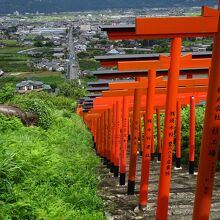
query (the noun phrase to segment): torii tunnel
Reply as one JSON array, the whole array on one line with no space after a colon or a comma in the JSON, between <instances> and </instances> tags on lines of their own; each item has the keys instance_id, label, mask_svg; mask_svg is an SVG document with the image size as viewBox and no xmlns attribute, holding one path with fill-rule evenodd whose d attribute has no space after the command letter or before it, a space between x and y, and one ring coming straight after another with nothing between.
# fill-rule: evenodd
<instances>
[{"instance_id":1,"label":"torii tunnel","mask_svg":"<svg viewBox=\"0 0 220 220\"><path fill-rule=\"evenodd\" d=\"M108 56L95 57L103 67L110 67L117 66L118 70L101 70L92 72L99 79L108 79L108 81L101 81L90 83L88 91L93 93L79 100L77 113L82 116L85 123L92 133L97 154L104 159L104 163L117 178L120 174L119 183L123 186L126 182L126 173L128 173L128 186L127 193L133 195L135 188L137 155L138 151L142 154L140 191L138 204L140 209L145 208L148 201L148 191L150 172L150 161L154 156L155 151L153 131L153 116L157 115L157 152L160 163L156 215L157 220L168 220L168 212L174 140L174 133L176 137L176 168L180 168L181 162L181 108L189 104L190 108L189 128L189 173L194 174L195 140L195 105L206 102L206 107L200 155L193 214L192 219L197 220L208 220L210 216L210 211L217 159L218 144L220 140L220 61L220 33L219 10L203 6L201 16L186 17L136 18L136 25L102 26L102 31L107 31L110 40L137 40L171 38L171 48L169 54L134 55ZM181 53L182 38L191 37L207 37L214 37L213 52L203 53ZM161 138L160 123L160 112L165 113L163 138ZM128 145L130 139L130 155L127 159ZM141 122L144 117L144 132L142 132ZM134 78L136 80L118 80L118 79ZM126 169L126 162L129 161L128 171ZM140 149L138 143L140 139Z\"/></svg>"}]
</instances>

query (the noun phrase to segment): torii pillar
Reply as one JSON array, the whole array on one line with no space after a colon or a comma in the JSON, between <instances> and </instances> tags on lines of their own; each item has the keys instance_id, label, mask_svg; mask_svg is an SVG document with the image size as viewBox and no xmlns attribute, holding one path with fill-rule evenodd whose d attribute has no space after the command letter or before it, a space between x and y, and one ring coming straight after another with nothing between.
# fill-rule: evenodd
<instances>
[{"instance_id":1,"label":"torii pillar","mask_svg":"<svg viewBox=\"0 0 220 220\"><path fill-rule=\"evenodd\" d=\"M212 63L209 78L209 83L206 108L205 115L203 132L201 149L197 182L193 215L193 220L197 220L199 219L204 220L208 220L210 212L211 202L212 193L216 168L216 163L218 155L218 148L220 141L220 61L220 19L218 25L218 29L214 36L214 43ZM218 6L218 10L220 10L220 0L219 1Z\"/></svg>"}]
</instances>

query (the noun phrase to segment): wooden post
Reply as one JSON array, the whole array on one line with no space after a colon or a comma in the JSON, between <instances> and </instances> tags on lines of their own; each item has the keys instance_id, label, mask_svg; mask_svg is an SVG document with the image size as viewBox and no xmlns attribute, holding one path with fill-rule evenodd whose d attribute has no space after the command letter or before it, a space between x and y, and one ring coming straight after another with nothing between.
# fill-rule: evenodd
<instances>
[{"instance_id":1,"label":"wooden post","mask_svg":"<svg viewBox=\"0 0 220 220\"><path fill-rule=\"evenodd\" d=\"M142 129L142 117L140 116L139 128L139 132L140 136L139 134L140 147L139 150L140 148L139 153L142 157L143 149L143 144Z\"/></svg>"},{"instance_id":2,"label":"wooden post","mask_svg":"<svg viewBox=\"0 0 220 220\"><path fill-rule=\"evenodd\" d=\"M117 100L116 103L116 127L115 142L116 140L115 147L115 153L114 170L114 177L118 177L119 175L119 162L120 154L121 138L121 100Z\"/></svg>"},{"instance_id":3,"label":"wooden post","mask_svg":"<svg viewBox=\"0 0 220 220\"><path fill-rule=\"evenodd\" d=\"M189 144L189 174L194 174L194 162L195 146L195 99L192 95L192 97L190 97L190 130L189 128L190 132L190 136L189 134L190 139Z\"/></svg>"},{"instance_id":4,"label":"wooden post","mask_svg":"<svg viewBox=\"0 0 220 220\"><path fill-rule=\"evenodd\" d=\"M158 157L158 161L161 161L161 137L160 126L161 128L160 121L160 109L158 108L156 109L157 119L157 147Z\"/></svg>"},{"instance_id":5,"label":"wooden post","mask_svg":"<svg viewBox=\"0 0 220 220\"><path fill-rule=\"evenodd\" d=\"M133 116L133 121L132 132L131 141L130 158L129 169L128 188L128 193L129 195L133 195L135 190L135 186L136 168L136 164L138 145L139 127L140 112L141 100L141 90L139 89L135 89L134 96Z\"/></svg>"},{"instance_id":6,"label":"wooden post","mask_svg":"<svg viewBox=\"0 0 220 220\"><path fill-rule=\"evenodd\" d=\"M145 128L145 133L144 146L142 158L141 179L140 191L139 204L140 207L145 207L147 203L148 185L149 176L150 160L152 142L153 132L153 123L152 118L153 120L154 106L155 86L156 70L152 69L153 70L149 70L148 81L147 100L146 107Z\"/></svg>"},{"instance_id":7,"label":"wooden post","mask_svg":"<svg viewBox=\"0 0 220 220\"><path fill-rule=\"evenodd\" d=\"M197 182L193 215L193 220L202 219L209 219L210 210L212 193L216 168L216 163L218 155L218 148L220 140L220 77L220 52L220 18L218 24L218 30L214 37L214 46L212 56L212 61L211 68L209 76L209 83L206 108L204 124L200 156ZM219 1L219 11L220 9L220 0Z\"/></svg>"},{"instance_id":8,"label":"wooden post","mask_svg":"<svg viewBox=\"0 0 220 220\"><path fill-rule=\"evenodd\" d=\"M168 216L168 205L169 201L170 183L172 164L172 152L174 136L174 130L175 120L177 92L178 86L179 74L179 70L181 59L181 45L182 39L177 37L172 40L171 51L171 60L170 67L168 75L168 83L167 88L166 107L165 118L164 131L163 144L162 153L162 157L160 169L159 187L158 192L157 210L156 215L157 220L167 220Z\"/></svg>"},{"instance_id":9,"label":"wooden post","mask_svg":"<svg viewBox=\"0 0 220 220\"><path fill-rule=\"evenodd\" d=\"M177 101L177 106L176 123L176 168L180 168L181 166L181 105L180 101Z\"/></svg>"},{"instance_id":10,"label":"wooden post","mask_svg":"<svg viewBox=\"0 0 220 220\"><path fill-rule=\"evenodd\" d=\"M120 185L125 185L126 171L127 152L128 136L128 121L129 119L128 98L129 97L125 96L123 98L123 106L122 123L122 142L121 146L120 163Z\"/></svg>"},{"instance_id":11,"label":"wooden post","mask_svg":"<svg viewBox=\"0 0 220 220\"><path fill-rule=\"evenodd\" d=\"M153 162L154 158L155 151L154 140L154 116L152 119L152 131L151 146L151 159Z\"/></svg>"}]
</instances>

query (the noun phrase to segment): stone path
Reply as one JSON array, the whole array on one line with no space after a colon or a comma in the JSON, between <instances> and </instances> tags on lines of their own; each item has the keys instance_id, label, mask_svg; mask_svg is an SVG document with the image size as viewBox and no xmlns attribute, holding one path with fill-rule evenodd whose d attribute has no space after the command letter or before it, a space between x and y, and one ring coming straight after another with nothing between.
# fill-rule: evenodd
<instances>
[{"instance_id":1,"label":"stone path","mask_svg":"<svg viewBox=\"0 0 220 220\"><path fill-rule=\"evenodd\" d=\"M149 220L151 219L155 219L158 186L159 172L159 162L158 164L155 157L155 161L151 161L149 184L148 205L147 210L141 211L137 208L139 192L140 180L141 161L141 157L138 156L137 166L136 187L135 195L127 195L127 186L119 186L119 178L115 178L104 165L100 166L101 179L100 188L99 192L103 199L106 212L108 220L122 220L145 219ZM194 193L196 181L196 175L189 175L187 171L187 167L185 167L181 170L172 170L171 187L169 205L169 220L185 220L192 219L193 206L194 200ZM215 183L212 200L211 216L211 220L220 220L220 176L217 172Z\"/></svg>"}]
</instances>

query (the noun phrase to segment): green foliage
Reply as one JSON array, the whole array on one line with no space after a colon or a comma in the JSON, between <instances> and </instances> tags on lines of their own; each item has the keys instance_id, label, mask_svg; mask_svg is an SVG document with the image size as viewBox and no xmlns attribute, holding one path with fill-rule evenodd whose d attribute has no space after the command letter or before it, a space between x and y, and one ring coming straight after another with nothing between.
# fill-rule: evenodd
<instances>
[{"instance_id":1,"label":"green foliage","mask_svg":"<svg viewBox=\"0 0 220 220\"><path fill-rule=\"evenodd\" d=\"M14 85L10 83L7 84L6 83L2 89L0 89L0 103L2 103L2 104L7 102L11 100L14 96L15 90Z\"/></svg>"},{"instance_id":2,"label":"green foliage","mask_svg":"<svg viewBox=\"0 0 220 220\"><path fill-rule=\"evenodd\" d=\"M44 102L52 109L56 109L61 110L65 109L70 111L74 109L76 105L76 101L75 103L74 99L62 96L58 96L52 95L46 92L42 92L44 91L40 92L32 92L28 94L27 94L24 96L29 98L27 99L36 99L34 98L40 99Z\"/></svg>"},{"instance_id":3,"label":"green foliage","mask_svg":"<svg viewBox=\"0 0 220 220\"><path fill-rule=\"evenodd\" d=\"M5 133L0 131L1 138L0 143L0 213L4 219L31 219L60 220L85 219L98 220L105 219L102 209L102 202L96 193L97 183L96 172L99 161L91 149L92 141L91 136L78 116L74 115L70 118L64 118L58 114L52 126L46 131L36 127L29 128L23 127L23 128Z\"/></svg>"},{"instance_id":4,"label":"green foliage","mask_svg":"<svg viewBox=\"0 0 220 220\"><path fill-rule=\"evenodd\" d=\"M79 62L80 68L83 72L85 70L89 70L93 71L97 69L98 67L99 69L99 62L95 61L97 60L85 58L83 59L79 59Z\"/></svg>"},{"instance_id":5,"label":"green foliage","mask_svg":"<svg viewBox=\"0 0 220 220\"><path fill-rule=\"evenodd\" d=\"M84 96L85 95L85 91L79 83L79 81L77 80L73 80L66 82L58 86L58 87L60 90L60 95L67 97L70 97L74 99L77 99Z\"/></svg>"},{"instance_id":6,"label":"green foliage","mask_svg":"<svg viewBox=\"0 0 220 220\"><path fill-rule=\"evenodd\" d=\"M181 110L181 135L182 159L182 163L186 164L188 163L189 153L189 122L190 124L189 106L187 106ZM198 163L202 136L204 119L205 107L206 106L196 106L196 119L195 138L195 164L197 167ZM161 133L161 138L162 138L164 127L164 114L161 114L161 122L160 120L161 125L160 129ZM154 117L154 139L157 140L156 118L156 114ZM174 149L173 154L175 159L175 141L174 143ZM155 144L157 145L157 143L155 140Z\"/></svg>"},{"instance_id":7,"label":"green foliage","mask_svg":"<svg viewBox=\"0 0 220 220\"><path fill-rule=\"evenodd\" d=\"M58 87L58 86L64 82L64 78L61 76L52 76L40 77L34 76L36 77L26 77L26 79L37 80L37 81L41 81L46 84L49 84L53 90L54 89Z\"/></svg>"},{"instance_id":8,"label":"green foliage","mask_svg":"<svg viewBox=\"0 0 220 220\"><path fill-rule=\"evenodd\" d=\"M188 163L189 153L189 121L190 117L189 113L190 109L188 105L187 107L182 109L181 113L182 121L181 133L182 153L182 159L183 163ZM201 144L202 135L204 119L205 107L201 106L197 106L196 109L196 119L195 138L195 165L198 165L198 162Z\"/></svg>"},{"instance_id":9,"label":"green foliage","mask_svg":"<svg viewBox=\"0 0 220 220\"><path fill-rule=\"evenodd\" d=\"M63 117L67 118L71 118L72 114L70 111L66 110L64 110L63 113Z\"/></svg>"},{"instance_id":10,"label":"green foliage","mask_svg":"<svg viewBox=\"0 0 220 220\"><path fill-rule=\"evenodd\" d=\"M42 220L62 220L83 219L100 220L105 219L101 198L97 194L97 187L98 181L96 176L99 160L95 155L92 149L92 140L91 135L79 117L71 112L76 104L74 100L71 96L75 98L81 96L84 90L76 81L65 83L69 90L61 90L62 95L56 96L43 92L34 92L22 95L15 94L4 99L10 104L16 105L24 111L33 111L39 118L38 127L24 127L19 119L13 117L7 118L6 116L0 115L0 190L0 219L8 219L19 220L24 219L33 220L37 219ZM18 81L13 77L9 79L4 78L5 81L12 82L11 87ZM6 85L4 89L9 90ZM64 94L70 97L63 97Z\"/></svg>"},{"instance_id":11,"label":"green foliage","mask_svg":"<svg viewBox=\"0 0 220 220\"><path fill-rule=\"evenodd\" d=\"M0 81L0 88L2 88L6 85L5 84L9 83L13 84L13 86L17 85L15 84L21 81L21 79L17 77L2 77Z\"/></svg>"},{"instance_id":12,"label":"green foliage","mask_svg":"<svg viewBox=\"0 0 220 220\"><path fill-rule=\"evenodd\" d=\"M19 119L15 117L7 117L2 114L0 114L0 132L4 132L16 130L21 129L19 128L23 127L23 125Z\"/></svg>"},{"instance_id":13,"label":"green foliage","mask_svg":"<svg viewBox=\"0 0 220 220\"><path fill-rule=\"evenodd\" d=\"M79 59L93 59L95 55L96 56L103 55L105 54L105 51L104 50L90 49L89 51L89 49L85 52L83 51L78 53L77 56Z\"/></svg>"},{"instance_id":14,"label":"green foliage","mask_svg":"<svg viewBox=\"0 0 220 220\"><path fill-rule=\"evenodd\" d=\"M52 112L52 111L48 104L47 104L42 100L39 98L31 98L33 97L26 95L28 96L16 96L13 101L13 103L20 107L23 111L28 112L32 112L37 115L38 118L37 125L43 127L41 128L48 129L51 125L53 121Z\"/></svg>"},{"instance_id":15,"label":"green foliage","mask_svg":"<svg viewBox=\"0 0 220 220\"><path fill-rule=\"evenodd\" d=\"M89 75L81 76L80 79L81 83L81 87L86 88L88 87L88 83L91 82L93 82L97 80L97 78L93 75L87 74Z\"/></svg>"}]
</instances>

